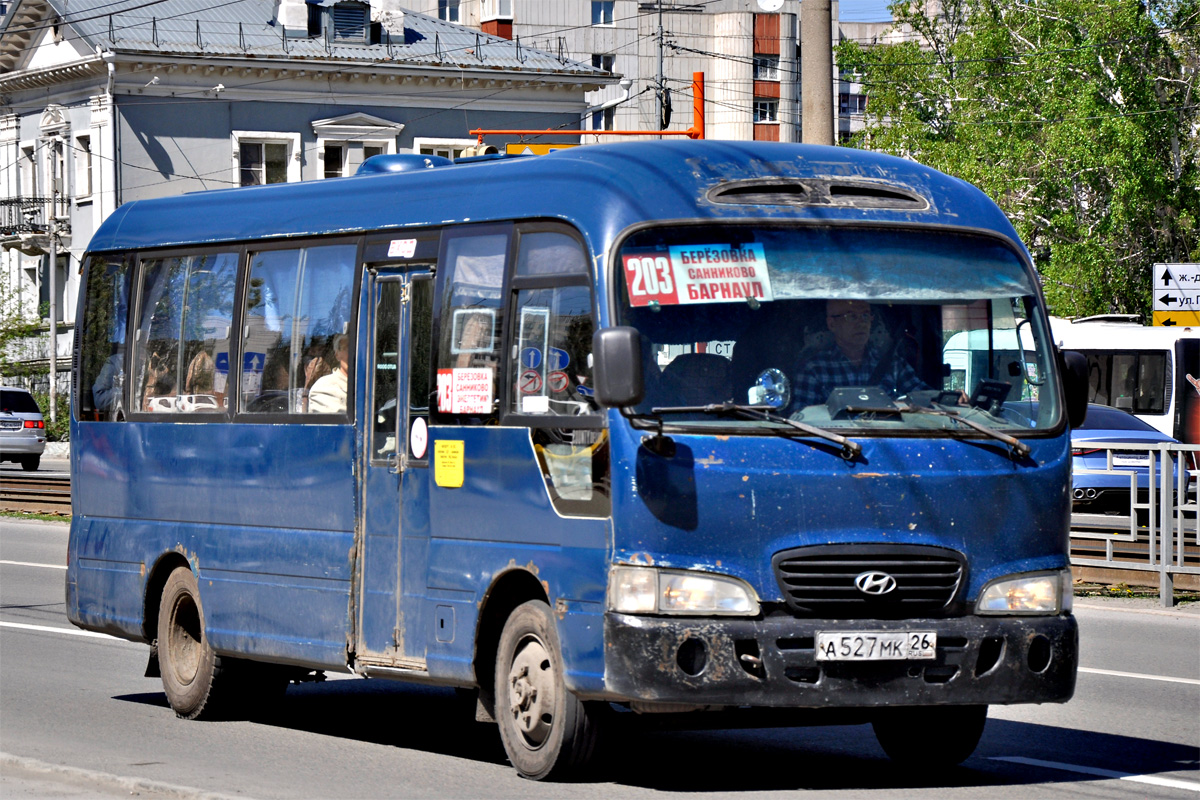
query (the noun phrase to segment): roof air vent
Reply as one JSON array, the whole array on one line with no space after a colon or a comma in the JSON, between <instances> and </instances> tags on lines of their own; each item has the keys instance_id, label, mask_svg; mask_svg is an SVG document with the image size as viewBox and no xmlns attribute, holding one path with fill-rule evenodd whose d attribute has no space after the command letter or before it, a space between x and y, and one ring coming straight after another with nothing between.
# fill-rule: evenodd
<instances>
[{"instance_id":1,"label":"roof air vent","mask_svg":"<svg viewBox=\"0 0 1200 800\"><path fill-rule=\"evenodd\" d=\"M865 181L831 181L827 179L806 179L802 181L783 178L762 178L725 182L711 189L707 196L710 202L728 204L757 205L796 205L829 206L907 210L925 210L929 205L926 199L906 188Z\"/></svg>"}]
</instances>

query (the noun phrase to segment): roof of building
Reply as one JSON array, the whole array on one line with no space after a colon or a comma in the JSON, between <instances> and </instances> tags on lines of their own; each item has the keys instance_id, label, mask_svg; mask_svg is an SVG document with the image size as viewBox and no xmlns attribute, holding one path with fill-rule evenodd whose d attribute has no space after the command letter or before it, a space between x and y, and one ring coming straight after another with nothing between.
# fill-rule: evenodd
<instances>
[{"instance_id":1,"label":"roof of building","mask_svg":"<svg viewBox=\"0 0 1200 800\"><path fill-rule=\"evenodd\" d=\"M144 54L148 57L194 56L293 59L313 63L323 61L360 61L460 68L566 74L605 81L611 74L591 66L412 11L379 14L381 29L377 43L352 43L331 36L331 24L323 34L309 37L306 30L286 30L277 17L278 0L77 0L14 0L0 23L0 73L18 68L22 55L46 28L61 19L92 49ZM320 0L317 5L333 5L332 0Z\"/></svg>"}]
</instances>

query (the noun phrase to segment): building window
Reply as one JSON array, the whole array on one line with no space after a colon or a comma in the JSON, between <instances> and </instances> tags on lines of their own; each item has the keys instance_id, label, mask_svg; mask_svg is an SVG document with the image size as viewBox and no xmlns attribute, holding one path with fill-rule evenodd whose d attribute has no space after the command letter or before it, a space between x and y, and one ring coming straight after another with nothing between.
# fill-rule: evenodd
<instances>
[{"instance_id":1,"label":"building window","mask_svg":"<svg viewBox=\"0 0 1200 800\"><path fill-rule=\"evenodd\" d=\"M754 123L770 123L777 122L778 116L778 100L770 99L756 99L754 101Z\"/></svg>"},{"instance_id":2,"label":"building window","mask_svg":"<svg viewBox=\"0 0 1200 800\"><path fill-rule=\"evenodd\" d=\"M614 0L592 0L592 25L614 25Z\"/></svg>"},{"instance_id":3,"label":"building window","mask_svg":"<svg viewBox=\"0 0 1200 800\"><path fill-rule=\"evenodd\" d=\"M473 139L437 139L415 138L412 152L423 155L433 155L455 160L462 155L463 151L470 147L474 147L477 142Z\"/></svg>"},{"instance_id":4,"label":"building window","mask_svg":"<svg viewBox=\"0 0 1200 800\"><path fill-rule=\"evenodd\" d=\"M595 110L592 115L592 130L600 130L609 131L613 130L615 108L612 107Z\"/></svg>"},{"instance_id":5,"label":"building window","mask_svg":"<svg viewBox=\"0 0 1200 800\"><path fill-rule=\"evenodd\" d=\"M438 18L444 21L457 23L460 22L460 0L438 0Z\"/></svg>"},{"instance_id":6,"label":"building window","mask_svg":"<svg viewBox=\"0 0 1200 800\"><path fill-rule=\"evenodd\" d=\"M260 185L287 182L287 145L283 143L257 142L240 142L240 185Z\"/></svg>"},{"instance_id":7,"label":"building window","mask_svg":"<svg viewBox=\"0 0 1200 800\"><path fill-rule=\"evenodd\" d=\"M38 193L38 183L34 147L23 147L21 152L19 172L20 176L20 194L25 197L36 197Z\"/></svg>"},{"instance_id":8,"label":"building window","mask_svg":"<svg viewBox=\"0 0 1200 800\"><path fill-rule=\"evenodd\" d=\"M481 21L486 21L496 19L505 19L509 20L513 19L512 0L482 0L481 9Z\"/></svg>"},{"instance_id":9,"label":"building window","mask_svg":"<svg viewBox=\"0 0 1200 800\"><path fill-rule=\"evenodd\" d=\"M608 72L612 72L614 67L614 55L610 54L592 54L592 67L603 70Z\"/></svg>"},{"instance_id":10,"label":"building window","mask_svg":"<svg viewBox=\"0 0 1200 800\"><path fill-rule=\"evenodd\" d=\"M867 105L867 96L861 94L847 93L839 93L839 109L841 114L861 114L865 112Z\"/></svg>"},{"instance_id":11,"label":"building window","mask_svg":"<svg viewBox=\"0 0 1200 800\"><path fill-rule=\"evenodd\" d=\"M754 80L779 81L779 56L775 55L754 55Z\"/></svg>"},{"instance_id":12,"label":"building window","mask_svg":"<svg viewBox=\"0 0 1200 800\"><path fill-rule=\"evenodd\" d=\"M89 197L92 192L92 153L90 147L90 136L81 136L76 138L76 145L74 153L75 179L74 193L77 199Z\"/></svg>"},{"instance_id":13,"label":"building window","mask_svg":"<svg viewBox=\"0 0 1200 800\"><path fill-rule=\"evenodd\" d=\"M300 164L296 156L299 151L300 139L299 134L271 132L233 131L235 162L234 179L236 184L241 186L296 182L300 180Z\"/></svg>"},{"instance_id":14,"label":"building window","mask_svg":"<svg viewBox=\"0 0 1200 800\"><path fill-rule=\"evenodd\" d=\"M343 177L345 175L346 157L345 148L340 144L325 144L322 151L324 164L323 169L323 178Z\"/></svg>"},{"instance_id":15,"label":"building window","mask_svg":"<svg viewBox=\"0 0 1200 800\"><path fill-rule=\"evenodd\" d=\"M384 155L387 151L387 147L380 145L363 145L363 159L364 161L376 155Z\"/></svg>"}]
</instances>

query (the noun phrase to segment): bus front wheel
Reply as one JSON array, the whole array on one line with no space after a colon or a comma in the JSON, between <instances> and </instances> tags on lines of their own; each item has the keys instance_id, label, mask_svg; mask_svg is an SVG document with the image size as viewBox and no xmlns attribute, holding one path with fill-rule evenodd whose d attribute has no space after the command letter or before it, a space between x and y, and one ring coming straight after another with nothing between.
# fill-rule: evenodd
<instances>
[{"instance_id":1,"label":"bus front wheel","mask_svg":"<svg viewBox=\"0 0 1200 800\"><path fill-rule=\"evenodd\" d=\"M168 578L161 598L158 622L158 655L163 686L171 707L180 718L189 719L212 715L212 692L221 671L221 661L209 645L204 630L204 617L196 579L189 569L181 567L173 571Z\"/></svg>"},{"instance_id":2,"label":"bus front wheel","mask_svg":"<svg viewBox=\"0 0 1200 800\"><path fill-rule=\"evenodd\" d=\"M585 767L594 752L597 734L596 712L565 689L561 651L550 607L543 601L529 601L517 607L506 622L499 640L495 676L495 715L504 747L511 762L521 776L535 780L564 777Z\"/></svg>"},{"instance_id":3,"label":"bus front wheel","mask_svg":"<svg viewBox=\"0 0 1200 800\"><path fill-rule=\"evenodd\" d=\"M979 706L952 706L900 707L887 710L873 720L873 729L880 744L891 760L905 765L935 767L948 767L957 765L966 760L975 750L981 738L987 718L987 705Z\"/></svg>"}]
</instances>

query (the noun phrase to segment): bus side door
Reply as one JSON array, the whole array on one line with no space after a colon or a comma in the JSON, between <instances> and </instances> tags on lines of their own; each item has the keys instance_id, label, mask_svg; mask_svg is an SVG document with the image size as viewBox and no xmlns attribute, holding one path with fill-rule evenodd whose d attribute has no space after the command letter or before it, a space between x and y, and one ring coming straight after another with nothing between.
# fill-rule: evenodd
<instances>
[{"instance_id":1,"label":"bus side door","mask_svg":"<svg viewBox=\"0 0 1200 800\"><path fill-rule=\"evenodd\" d=\"M356 660L362 663L424 669L425 643L411 631L424 584L429 540L427 434L433 277L427 265L414 271L368 271L366 278L370 319L365 391L361 392L364 449L361 514Z\"/></svg>"}]
</instances>

